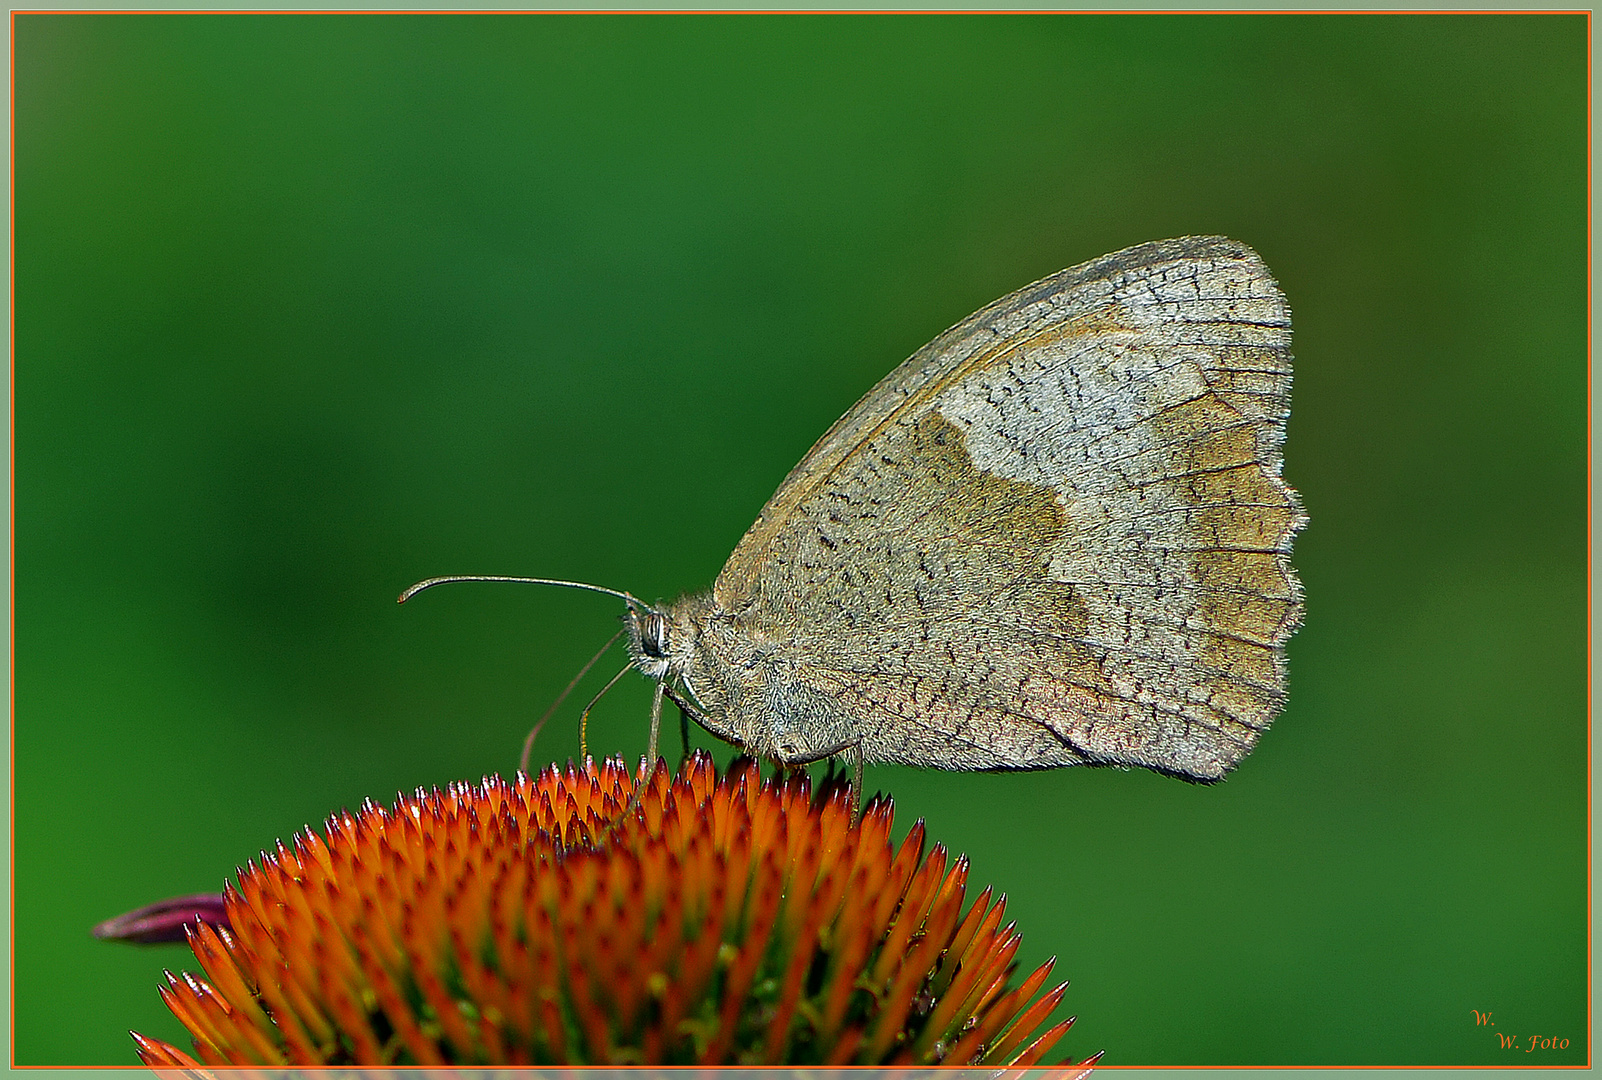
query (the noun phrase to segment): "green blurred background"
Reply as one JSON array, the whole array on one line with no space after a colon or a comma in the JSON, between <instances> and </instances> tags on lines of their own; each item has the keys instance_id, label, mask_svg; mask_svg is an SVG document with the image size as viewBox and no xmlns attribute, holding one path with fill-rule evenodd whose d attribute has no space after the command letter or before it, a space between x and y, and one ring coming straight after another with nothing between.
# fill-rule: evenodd
<instances>
[{"instance_id":1,"label":"green blurred background","mask_svg":"<svg viewBox=\"0 0 1602 1080\"><path fill-rule=\"evenodd\" d=\"M395 607L400 587L438 572L564 575L665 598L708 585L766 497L827 425L909 352L976 307L1049 272L1123 246L1168 235L1223 232L1259 248L1295 309L1297 376L1286 468L1313 520L1296 545L1309 619L1291 646L1291 707L1237 774L1213 789L1115 770L972 776L874 767L868 785L895 793L901 830L917 817L1009 898L1030 966L1055 953L1077 1024L1062 1049L1119 1064L1576 1064L1586 1061L1587 27L1585 16L1163 16L266 16L22 14L16 17L16 371L15 1059L18 1064L133 1064L127 1029L182 1040L154 991L162 967L195 967L182 945L143 950L91 941L91 923L157 897L212 888L273 839L362 799L512 768L525 729L615 625L618 605L593 594L462 585ZM591 745L636 756L644 749L645 684L631 679L596 712ZM546 729L537 762L577 753L573 708ZM1565 1051L1500 1051L1496 1033L1570 1039Z\"/></svg>"}]
</instances>

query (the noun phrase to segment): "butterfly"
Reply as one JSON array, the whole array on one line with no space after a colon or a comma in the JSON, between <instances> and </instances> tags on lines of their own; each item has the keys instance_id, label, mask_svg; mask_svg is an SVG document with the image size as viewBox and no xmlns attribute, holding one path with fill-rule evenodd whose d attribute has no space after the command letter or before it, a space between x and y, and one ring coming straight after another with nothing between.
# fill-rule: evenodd
<instances>
[{"instance_id":1,"label":"butterfly","mask_svg":"<svg viewBox=\"0 0 1602 1080\"><path fill-rule=\"evenodd\" d=\"M1302 589L1290 561L1292 540L1308 519L1280 473L1291 382L1290 313L1278 285L1253 249L1223 237L1185 237L1135 246L1056 273L996 301L953 326L892 371L823 435L773 494L708 591L656 606L623 596L629 665L655 680L649 755L654 761L663 696L713 735L786 767L837 756L855 764L880 762L964 770L1036 769L1075 765L1138 766L1204 783L1221 778L1250 751L1286 703L1285 644L1303 619Z\"/></svg>"}]
</instances>

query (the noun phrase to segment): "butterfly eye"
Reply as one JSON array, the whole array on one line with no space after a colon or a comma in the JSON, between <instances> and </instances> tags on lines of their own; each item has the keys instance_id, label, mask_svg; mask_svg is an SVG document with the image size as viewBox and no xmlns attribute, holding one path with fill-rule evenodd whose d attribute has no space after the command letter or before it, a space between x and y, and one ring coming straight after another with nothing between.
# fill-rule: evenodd
<instances>
[{"instance_id":1,"label":"butterfly eye","mask_svg":"<svg viewBox=\"0 0 1602 1080\"><path fill-rule=\"evenodd\" d=\"M654 658L666 658L668 651L668 629L666 620L659 612L647 612L641 621L640 632L641 647L645 654Z\"/></svg>"}]
</instances>

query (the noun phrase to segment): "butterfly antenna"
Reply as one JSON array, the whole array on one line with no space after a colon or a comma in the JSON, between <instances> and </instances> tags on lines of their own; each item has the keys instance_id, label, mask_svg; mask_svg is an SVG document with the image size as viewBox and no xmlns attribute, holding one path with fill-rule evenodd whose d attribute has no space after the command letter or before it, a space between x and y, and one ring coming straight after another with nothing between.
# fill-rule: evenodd
<instances>
[{"instance_id":1,"label":"butterfly antenna","mask_svg":"<svg viewBox=\"0 0 1602 1080\"><path fill-rule=\"evenodd\" d=\"M519 770L527 775L532 746L538 734L549 719L563 703L581 680L622 635L625 628L620 628L590 659L578 672L557 698L533 726L525 739L519 761Z\"/></svg>"},{"instance_id":2,"label":"butterfly antenna","mask_svg":"<svg viewBox=\"0 0 1602 1080\"><path fill-rule=\"evenodd\" d=\"M587 724L589 713L604 695L630 670L635 666L635 662L632 658L592 699L582 712L580 720L580 760L585 762L589 758L587 747Z\"/></svg>"},{"instance_id":3,"label":"butterfly antenna","mask_svg":"<svg viewBox=\"0 0 1602 1080\"><path fill-rule=\"evenodd\" d=\"M404 603L419 593L438 585L457 582L505 582L535 584L574 588L607 594L622 599L632 607L646 607L629 593L587 583L556 579L495 575L450 575L436 577L420 581L407 588L397 599L397 603Z\"/></svg>"}]
</instances>

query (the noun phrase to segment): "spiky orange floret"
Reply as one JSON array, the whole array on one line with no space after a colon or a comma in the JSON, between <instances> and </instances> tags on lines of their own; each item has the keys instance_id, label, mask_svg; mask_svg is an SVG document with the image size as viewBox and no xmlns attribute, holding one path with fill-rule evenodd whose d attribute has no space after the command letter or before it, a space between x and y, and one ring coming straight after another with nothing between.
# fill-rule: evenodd
<instances>
[{"instance_id":1,"label":"spiky orange floret","mask_svg":"<svg viewBox=\"0 0 1602 1080\"><path fill-rule=\"evenodd\" d=\"M877 799L853 825L845 786L830 783L813 796L805 776L763 781L755 764L739 760L719 779L709 756L697 752L674 779L663 765L632 777L620 759L426 793L328 819L325 840L308 830L244 870L225 894L229 927L201 924L189 939L208 980L169 974L163 997L194 1038L199 1063L217 1065L702 1063L1030 1065L1042 1059L1072 1021L1029 1038L1060 1001L1066 983L1031 1003L1050 971L1050 960L1008 993L1019 938L986 888L963 916L967 862L936 844L926 859L921 821L893 851L890 801ZM141 1057L148 1065L187 1067L198 1063L179 1049L135 1035Z\"/></svg>"}]
</instances>

